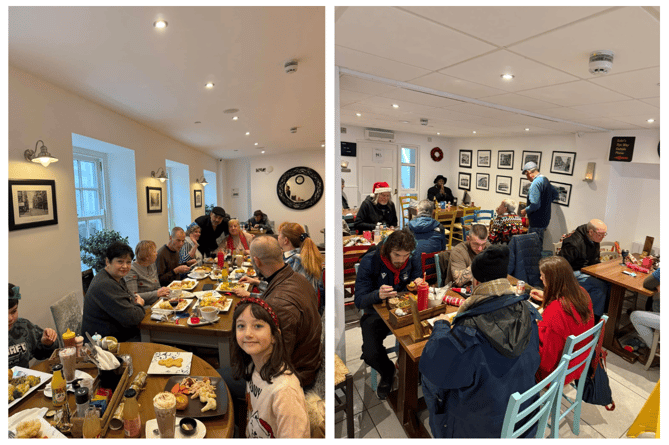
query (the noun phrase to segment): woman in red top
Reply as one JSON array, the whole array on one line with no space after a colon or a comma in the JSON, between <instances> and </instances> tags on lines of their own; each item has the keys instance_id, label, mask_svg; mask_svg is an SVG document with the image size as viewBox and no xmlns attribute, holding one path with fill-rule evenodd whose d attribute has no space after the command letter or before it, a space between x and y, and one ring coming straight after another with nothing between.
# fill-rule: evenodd
<instances>
[{"instance_id":1,"label":"woman in red top","mask_svg":"<svg viewBox=\"0 0 669 445\"><path fill-rule=\"evenodd\" d=\"M543 308L542 320L538 322L541 361L540 366L536 373L536 382L540 381L549 375L557 366L563 354L563 350L568 336L581 334L594 326L594 317L591 299L588 294L578 283L573 274L572 268L564 258L559 256L553 256L542 259L539 264L540 270L540 277L544 285L544 291L536 290L531 290L531 297L542 301L541 308ZM581 375L582 367L566 376L565 385ZM581 354L570 362L570 367L582 362L587 358L587 354ZM576 345L574 351L585 345L591 339L587 339Z\"/></svg>"}]
</instances>

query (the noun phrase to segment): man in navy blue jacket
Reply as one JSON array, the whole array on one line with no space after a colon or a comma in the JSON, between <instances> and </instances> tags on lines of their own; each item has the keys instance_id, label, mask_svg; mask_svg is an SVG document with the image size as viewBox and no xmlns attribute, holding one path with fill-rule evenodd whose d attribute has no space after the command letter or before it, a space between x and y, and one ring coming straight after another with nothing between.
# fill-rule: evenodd
<instances>
[{"instance_id":1,"label":"man in navy blue jacket","mask_svg":"<svg viewBox=\"0 0 669 445\"><path fill-rule=\"evenodd\" d=\"M396 296L398 291L405 291L407 284L412 281L421 282L421 271L420 256L411 254L417 245L413 235L407 228L393 232L374 250L367 253L361 259L356 278L355 289L355 304L358 309L363 309L364 313L360 320L363 339L363 358L366 364L377 370L381 377L377 390L377 396L382 400L386 398L391 390L395 372L395 366L389 358L382 341L391 331L372 306L390 297Z\"/></svg>"},{"instance_id":2,"label":"man in navy blue jacket","mask_svg":"<svg viewBox=\"0 0 669 445\"><path fill-rule=\"evenodd\" d=\"M422 353L419 365L422 376L422 387L429 414L429 421L433 436L440 438L465 438L500 437L503 422L510 395L517 391L522 393L534 386L536 372L540 363L538 327L536 321L540 316L524 295L517 296L506 277L510 251L506 245L493 245L475 257L471 266L476 286L472 294L459 309L450 326L446 317L442 316L435 322L433 332ZM536 424L523 435L530 438L536 434ZM531 399L523 408L535 400Z\"/></svg>"},{"instance_id":3,"label":"man in navy blue jacket","mask_svg":"<svg viewBox=\"0 0 669 445\"><path fill-rule=\"evenodd\" d=\"M529 220L529 226L528 233L536 232L539 236L539 240L540 248L543 249L544 232L550 222L551 216L551 207L552 203L558 196L558 192L544 175L540 173L537 164L533 162L527 162L523 168L522 172L531 183L528 195L528 206L524 209L520 211L521 216L527 216Z\"/></svg>"}]
</instances>

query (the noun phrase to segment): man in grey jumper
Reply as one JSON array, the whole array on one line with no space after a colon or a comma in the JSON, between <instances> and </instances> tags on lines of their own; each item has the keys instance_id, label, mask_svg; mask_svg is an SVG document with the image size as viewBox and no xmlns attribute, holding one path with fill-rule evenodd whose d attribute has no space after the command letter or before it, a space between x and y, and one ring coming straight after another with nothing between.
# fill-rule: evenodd
<instances>
[{"instance_id":1,"label":"man in grey jumper","mask_svg":"<svg viewBox=\"0 0 669 445\"><path fill-rule=\"evenodd\" d=\"M163 287L169 285L172 281L181 279L181 275L190 271L188 266L179 262L179 252L185 241L185 233L181 227L174 227L171 232L168 243L159 249L156 261L157 269L160 283Z\"/></svg>"}]
</instances>

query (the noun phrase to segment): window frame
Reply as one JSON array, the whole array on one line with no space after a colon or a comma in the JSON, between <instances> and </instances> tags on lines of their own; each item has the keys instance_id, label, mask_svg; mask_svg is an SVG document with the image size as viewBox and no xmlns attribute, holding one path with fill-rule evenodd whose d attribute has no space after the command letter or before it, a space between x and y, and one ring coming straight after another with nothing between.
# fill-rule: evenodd
<instances>
[{"instance_id":1,"label":"window frame","mask_svg":"<svg viewBox=\"0 0 669 445\"><path fill-rule=\"evenodd\" d=\"M420 178L419 166L420 154L420 146L411 144L399 144L400 151L399 162L399 184L400 196L413 195L418 196L419 188L419 183L418 178ZM407 189L403 188L402 175L402 167L405 166L414 167L415 174L414 177L414 183L415 187ZM415 163L407 163L403 162L402 154L402 150L406 148L407 149L415 150Z\"/></svg>"},{"instance_id":2,"label":"window frame","mask_svg":"<svg viewBox=\"0 0 669 445\"><path fill-rule=\"evenodd\" d=\"M96 190L98 193L98 205L102 212L102 215L86 216L80 216L77 212L77 223L83 221L87 222L92 220L101 219L102 221L103 229L107 229L111 228L111 221L109 209L106 207L110 203L109 188L109 180L107 154L102 152L95 152L79 147L73 147L73 161L93 162L98 176L98 185L96 188L90 187L82 187L81 168L78 169L79 181L79 187L76 187L75 181L75 201L77 191L90 190ZM74 164L73 166L73 174L74 172Z\"/></svg>"}]
</instances>

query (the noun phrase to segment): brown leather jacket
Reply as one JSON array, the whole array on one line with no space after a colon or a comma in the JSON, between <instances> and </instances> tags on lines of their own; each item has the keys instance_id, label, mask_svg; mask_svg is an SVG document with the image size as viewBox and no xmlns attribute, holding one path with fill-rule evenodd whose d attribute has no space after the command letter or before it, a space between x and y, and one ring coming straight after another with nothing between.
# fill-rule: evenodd
<instances>
[{"instance_id":1,"label":"brown leather jacket","mask_svg":"<svg viewBox=\"0 0 669 445\"><path fill-rule=\"evenodd\" d=\"M321 334L322 328L321 320L317 307L317 296L313 287L306 278L299 274L294 272L292 268L286 265L273 277L264 293L263 297L276 313L278 318L285 348L291 357L293 365L297 372L303 387L312 383L322 362Z\"/></svg>"}]
</instances>

